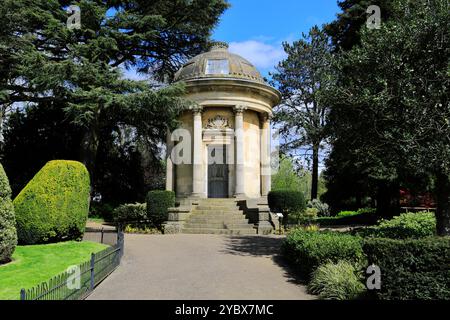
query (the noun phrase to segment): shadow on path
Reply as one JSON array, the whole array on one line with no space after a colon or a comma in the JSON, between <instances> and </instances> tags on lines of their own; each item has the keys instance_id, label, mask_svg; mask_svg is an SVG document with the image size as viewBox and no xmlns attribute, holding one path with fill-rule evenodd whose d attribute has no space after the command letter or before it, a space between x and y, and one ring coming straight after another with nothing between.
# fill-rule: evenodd
<instances>
[{"instance_id":1,"label":"shadow on path","mask_svg":"<svg viewBox=\"0 0 450 320\"><path fill-rule=\"evenodd\" d=\"M226 240L224 253L229 254L247 256L263 257L266 256L271 258L273 262L283 269L283 276L288 280L286 281L300 285L305 285L306 282L285 259L281 254L281 247L284 237L258 236L229 236Z\"/></svg>"}]
</instances>

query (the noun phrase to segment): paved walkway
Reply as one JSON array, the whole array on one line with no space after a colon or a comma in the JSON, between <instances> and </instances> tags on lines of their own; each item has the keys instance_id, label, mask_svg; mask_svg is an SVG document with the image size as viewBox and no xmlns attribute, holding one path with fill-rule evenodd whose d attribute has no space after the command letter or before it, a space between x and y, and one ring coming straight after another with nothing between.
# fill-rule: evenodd
<instances>
[{"instance_id":1,"label":"paved walkway","mask_svg":"<svg viewBox=\"0 0 450 320\"><path fill-rule=\"evenodd\" d=\"M103 282L95 290L87 299L162 299L166 300L179 299L185 300L200 299L247 299L251 300L304 299L315 298L305 293L305 289L288 270L278 255L282 238L275 236L240 236L194 235L180 234L182 235L125 235L125 254L119 267Z\"/></svg>"}]
</instances>

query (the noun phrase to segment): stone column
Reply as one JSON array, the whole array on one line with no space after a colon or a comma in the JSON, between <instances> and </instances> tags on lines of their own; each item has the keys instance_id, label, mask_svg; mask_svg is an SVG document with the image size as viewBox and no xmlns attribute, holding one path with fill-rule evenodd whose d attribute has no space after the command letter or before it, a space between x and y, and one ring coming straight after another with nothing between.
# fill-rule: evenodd
<instances>
[{"instance_id":1,"label":"stone column","mask_svg":"<svg viewBox=\"0 0 450 320\"><path fill-rule=\"evenodd\" d=\"M260 136L261 146L260 152L261 158L261 196L266 198L271 189L271 129L270 124L271 114L265 113L260 115L261 123L261 138Z\"/></svg>"},{"instance_id":2,"label":"stone column","mask_svg":"<svg viewBox=\"0 0 450 320\"><path fill-rule=\"evenodd\" d=\"M204 180L202 166L203 168L202 149L202 115L203 107L199 106L192 107L193 117L193 148L192 152L193 156L193 188L192 197L198 198L203 196L203 186Z\"/></svg>"},{"instance_id":3,"label":"stone column","mask_svg":"<svg viewBox=\"0 0 450 320\"><path fill-rule=\"evenodd\" d=\"M245 174L244 165L245 161L244 152L244 125L243 114L247 107L241 106L237 106L234 108L235 114L235 131L236 139L235 141L236 159L235 182L236 180L235 195L236 198L241 198L245 197Z\"/></svg>"},{"instance_id":4,"label":"stone column","mask_svg":"<svg viewBox=\"0 0 450 320\"><path fill-rule=\"evenodd\" d=\"M166 190L169 191L175 191L174 185L174 181L173 177L174 171L173 160L171 157L172 150L174 145L171 137L171 133L169 129L168 129L167 133L166 144L167 148L166 149L167 154L166 155Z\"/></svg>"}]
</instances>

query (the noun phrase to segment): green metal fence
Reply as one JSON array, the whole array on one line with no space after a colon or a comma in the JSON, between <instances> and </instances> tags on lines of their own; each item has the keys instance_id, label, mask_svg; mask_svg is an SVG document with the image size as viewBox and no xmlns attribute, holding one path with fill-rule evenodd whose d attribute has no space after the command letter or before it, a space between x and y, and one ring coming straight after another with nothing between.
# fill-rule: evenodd
<instances>
[{"instance_id":1,"label":"green metal fence","mask_svg":"<svg viewBox=\"0 0 450 320\"><path fill-rule=\"evenodd\" d=\"M87 261L75 266L69 271L64 272L54 277L49 280L29 289L21 289L20 296L20 300L80 300L86 298L93 289L113 271L119 266L123 254L124 246L124 236L122 231L118 231L117 236L117 243L113 246L107 248L97 253L92 253L90 261Z\"/></svg>"}]
</instances>

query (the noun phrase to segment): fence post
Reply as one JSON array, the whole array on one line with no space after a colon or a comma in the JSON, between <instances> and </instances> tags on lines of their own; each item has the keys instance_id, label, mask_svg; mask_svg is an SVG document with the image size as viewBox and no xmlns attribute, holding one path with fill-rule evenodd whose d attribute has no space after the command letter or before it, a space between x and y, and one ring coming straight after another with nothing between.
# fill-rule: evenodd
<instances>
[{"instance_id":1,"label":"fence post","mask_svg":"<svg viewBox=\"0 0 450 320\"><path fill-rule=\"evenodd\" d=\"M91 253L90 268L91 273L90 274L90 290L93 290L95 285L95 254L93 253Z\"/></svg>"},{"instance_id":2,"label":"fence post","mask_svg":"<svg viewBox=\"0 0 450 320\"><path fill-rule=\"evenodd\" d=\"M20 292L20 300L26 300L26 291L23 287Z\"/></svg>"},{"instance_id":3,"label":"fence post","mask_svg":"<svg viewBox=\"0 0 450 320\"><path fill-rule=\"evenodd\" d=\"M104 237L104 227L102 227L101 232L101 242L103 245Z\"/></svg>"}]
</instances>

